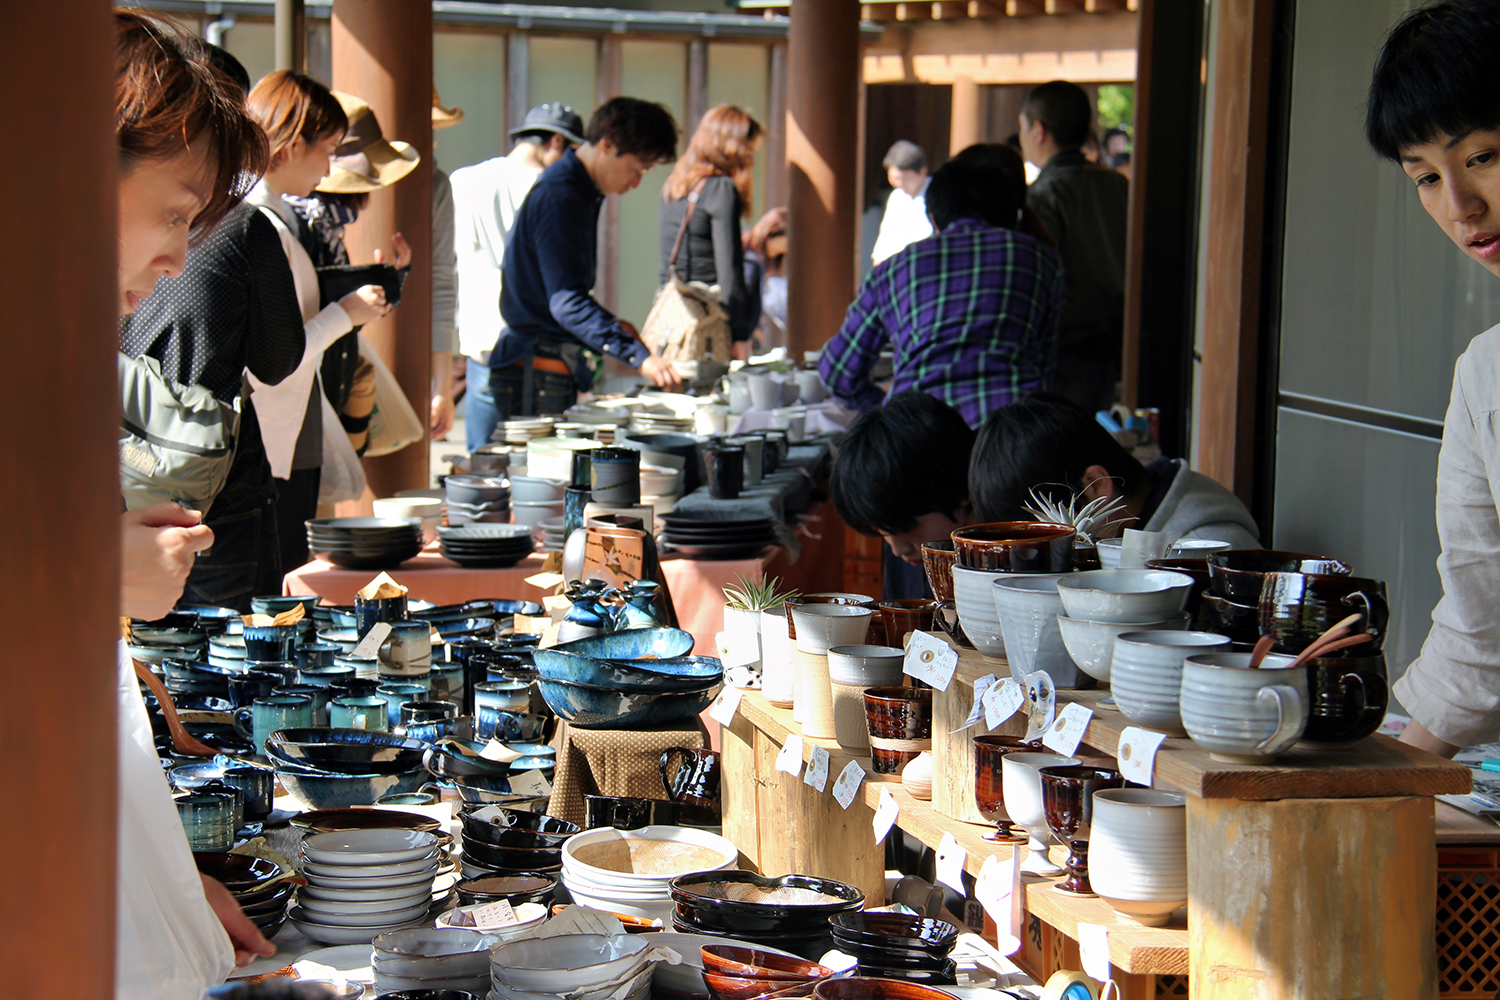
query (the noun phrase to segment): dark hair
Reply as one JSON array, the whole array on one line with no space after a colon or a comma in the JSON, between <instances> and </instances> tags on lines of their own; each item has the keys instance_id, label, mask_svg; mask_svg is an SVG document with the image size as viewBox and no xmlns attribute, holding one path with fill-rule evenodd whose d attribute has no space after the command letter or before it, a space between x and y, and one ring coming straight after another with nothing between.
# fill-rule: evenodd
<instances>
[{"instance_id":1,"label":"dark hair","mask_svg":"<svg viewBox=\"0 0 1500 1000\"><path fill-rule=\"evenodd\" d=\"M907 140L898 140L888 150L882 162L886 168L894 167L906 171L915 171L927 168L928 162L923 149L917 144Z\"/></svg>"},{"instance_id":2,"label":"dark hair","mask_svg":"<svg viewBox=\"0 0 1500 1000\"><path fill-rule=\"evenodd\" d=\"M1079 86L1068 81L1056 80L1034 87L1028 95L1022 109L1028 121L1032 123L1041 122L1060 149L1065 150L1080 148L1090 137L1094 114L1087 93Z\"/></svg>"},{"instance_id":3,"label":"dark hair","mask_svg":"<svg viewBox=\"0 0 1500 1000\"><path fill-rule=\"evenodd\" d=\"M954 158L934 174L926 193L926 206L939 232L961 218L977 219L990 225L1011 229L1017 228L1025 201L1024 182L1018 193L1003 170L975 159L961 160Z\"/></svg>"},{"instance_id":4,"label":"dark hair","mask_svg":"<svg viewBox=\"0 0 1500 1000\"><path fill-rule=\"evenodd\" d=\"M265 135L246 113L243 97L231 80L214 66L206 45L174 24L137 11L116 10L115 123L121 170L127 173L143 162L171 159L202 138L207 144L207 169L214 173L210 198L191 223L196 236L211 230L240 201L266 165L268 153Z\"/></svg>"},{"instance_id":5,"label":"dark hair","mask_svg":"<svg viewBox=\"0 0 1500 1000\"><path fill-rule=\"evenodd\" d=\"M620 155L634 155L641 159L661 163L675 159L678 127L670 111L661 104L630 97L614 97L597 109L590 120L584 137L594 146L607 139L613 144Z\"/></svg>"},{"instance_id":6,"label":"dark hair","mask_svg":"<svg viewBox=\"0 0 1500 1000\"><path fill-rule=\"evenodd\" d=\"M1380 156L1399 162L1401 149L1424 144L1441 135L1456 136L1500 126L1500 97L1493 76L1494 53L1500 45L1500 6L1490 0L1447 0L1411 11L1389 33L1374 68L1368 96L1365 129L1368 142Z\"/></svg>"},{"instance_id":7,"label":"dark hair","mask_svg":"<svg viewBox=\"0 0 1500 1000\"><path fill-rule=\"evenodd\" d=\"M1019 221L995 223L1025 233L1055 249L1056 243L1037 214L1026 205L1027 184L1024 159L1018 149L1008 144L976 143L959 152L950 162L980 166L998 172L998 179L994 181L1007 189L1007 197L1020 206ZM932 201L929 188L927 204L931 212Z\"/></svg>"},{"instance_id":8,"label":"dark hair","mask_svg":"<svg viewBox=\"0 0 1500 1000\"><path fill-rule=\"evenodd\" d=\"M570 140L554 130L538 129L516 133L513 138L518 144L523 142L538 146L545 146L555 137L562 138L565 144L570 144Z\"/></svg>"},{"instance_id":9,"label":"dark hair","mask_svg":"<svg viewBox=\"0 0 1500 1000\"><path fill-rule=\"evenodd\" d=\"M1099 464L1119 481L1122 494L1131 495L1145 482L1145 469L1111 434L1080 406L1057 395L1041 393L996 409L980 428L970 462L969 483L976 516L982 521L1024 520L1031 518L1023 509L1033 488L1041 495L1064 500L1083 489L1085 469Z\"/></svg>"},{"instance_id":10,"label":"dark hair","mask_svg":"<svg viewBox=\"0 0 1500 1000\"><path fill-rule=\"evenodd\" d=\"M252 85L248 71L237 57L222 47L205 42L204 47L212 64L232 80L238 87L242 98L247 97Z\"/></svg>"},{"instance_id":11,"label":"dark hair","mask_svg":"<svg viewBox=\"0 0 1500 1000\"><path fill-rule=\"evenodd\" d=\"M343 107L329 89L311 77L288 70L276 70L261 79L250 92L247 104L250 114L259 122L271 144L271 157L273 165L284 155L299 135L309 146L333 134L341 135L348 130L348 119Z\"/></svg>"},{"instance_id":12,"label":"dark hair","mask_svg":"<svg viewBox=\"0 0 1500 1000\"><path fill-rule=\"evenodd\" d=\"M846 524L865 535L896 534L912 529L921 515L936 512L951 516L968 501L968 464L976 435L957 411L937 398L919 390L908 390L890 397L884 405L863 413L851 424L833 465L830 487L836 509Z\"/></svg>"}]
</instances>

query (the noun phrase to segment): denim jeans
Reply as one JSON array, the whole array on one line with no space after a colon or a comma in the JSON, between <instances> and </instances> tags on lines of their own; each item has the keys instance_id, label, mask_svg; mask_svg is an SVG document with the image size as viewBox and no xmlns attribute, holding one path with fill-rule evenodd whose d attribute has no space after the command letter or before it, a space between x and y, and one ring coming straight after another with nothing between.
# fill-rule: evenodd
<instances>
[{"instance_id":1,"label":"denim jeans","mask_svg":"<svg viewBox=\"0 0 1500 1000\"><path fill-rule=\"evenodd\" d=\"M230 607L249 614L251 597L280 593L282 584L275 503L272 498L266 497L254 508L218 518L211 516L206 523L214 532L214 543L208 551L197 556L186 583L182 602Z\"/></svg>"},{"instance_id":2,"label":"denim jeans","mask_svg":"<svg viewBox=\"0 0 1500 1000\"><path fill-rule=\"evenodd\" d=\"M522 413L523 368L519 365L490 370L490 387L496 412L502 417L561 414L577 402L577 384L572 376L541 370L533 370L533 382L536 405L531 413Z\"/></svg>"},{"instance_id":3,"label":"denim jeans","mask_svg":"<svg viewBox=\"0 0 1500 1000\"><path fill-rule=\"evenodd\" d=\"M467 448L472 453L489 441L499 418L490 386L490 370L487 365L472 358L466 358L465 420Z\"/></svg>"}]
</instances>

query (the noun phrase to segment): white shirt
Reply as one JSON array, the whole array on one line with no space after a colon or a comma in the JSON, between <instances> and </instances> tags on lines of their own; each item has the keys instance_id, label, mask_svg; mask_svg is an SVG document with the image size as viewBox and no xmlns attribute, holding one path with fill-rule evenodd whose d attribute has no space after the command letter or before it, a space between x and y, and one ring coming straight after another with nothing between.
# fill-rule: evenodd
<instances>
[{"instance_id":1,"label":"white shirt","mask_svg":"<svg viewBox=\"0 0 1500 1000\"><path fill-rule=\"evenodd\" d=\"M456 322L460 352L485 364L505 325L500 312L503 259L519 209L541 173L528 165L501 156L454 171L450 178L453 200L457 288Z\"/></svg>"},{"instance_id":2,"label":"white shirt","mask_svg":"<svg viewBox=\"0 0 1500 1000\"><path fill-rule=\"evenodd\" d=\"M934 233L925 205L925 195L931 181L928 177L919 193L914 198L898 187L890 193L872 255L873 263L878 264L913 243L927 238Z\"/></svg>"}]
</instances>

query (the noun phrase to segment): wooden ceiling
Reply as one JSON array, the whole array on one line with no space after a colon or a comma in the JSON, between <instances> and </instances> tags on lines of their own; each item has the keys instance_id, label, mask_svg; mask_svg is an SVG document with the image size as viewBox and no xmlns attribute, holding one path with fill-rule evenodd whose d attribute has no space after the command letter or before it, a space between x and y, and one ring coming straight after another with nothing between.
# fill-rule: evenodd
<instances>
[{"instance_id":1,"label":"wooden ceiling","mask_svg":"<svg viewBox=\"0 0 1500 1000\"><path fill-rule=\"evenodd\" d=\"M982 19L997 19L1022 16L1102 13L1137 10L1137 0L934 0L930 2L910 2L906 0L874 0L861 5L862 18L874 22Z\"/></svg>"}]
</instances>

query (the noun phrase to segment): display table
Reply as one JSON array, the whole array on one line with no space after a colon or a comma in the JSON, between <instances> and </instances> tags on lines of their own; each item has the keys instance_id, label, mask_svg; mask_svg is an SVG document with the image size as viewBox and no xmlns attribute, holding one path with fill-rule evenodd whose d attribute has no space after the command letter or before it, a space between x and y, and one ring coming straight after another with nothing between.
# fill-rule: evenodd
<instances>
[{"instance_id":1,"label":"display table","mask_svg":"<svg viewBox=\"0 0 1500 1000\"><path fill-rule=\"evenodd\" d=\"M1159 976L1191 975L1194 998L1263 998L1317 1000L1343 996L1436 998L1435 911L1437 861L1433 794L1466 792L1471 779L1466 768L1379 736L1344 750L1295 750L1270 767L1217 763L1186 739L1167 739L1157 757L1155 787L1184 792L1188 798L1189 906L1162 929L1120 921L1102 900L1070 898L1051 889L1054 880L1025 875L1026 930L1017 963L1042 982L1056 968L1079 968L1075 939L1080 921L1108 927L1110 954L1126 998L1154 997ZM775 757L790 734L801 732L788 711L770 706L758 693L747 693L733 725L723 730L724 832L760 871L770 874L797 872L835 878L878 894L883 888L884 851L875 844L870 825L882 786L892 791L901 807L897 825L931 847L951 832L968 852L965 868L975 875L990 854L1005 858L1012 848L982 840L989 827L954 819L905 793L898 779L871 773L868 758L853 758L832 741L804 740L804 759L816 743L831 753L830 784L849 760L860 760L868 774L860 794L847 812L830 796L775 768ZM1098 703L1108 692L1059 691L1058 706L1077 701L1095 710L1083 747L1112 757L1125 721L1117 711ZM960 678L975 671L1008 675L1008 666L965 649ZM974 772L934 774L933 784L973 790Z\"/></svg>"}]
</instances>

